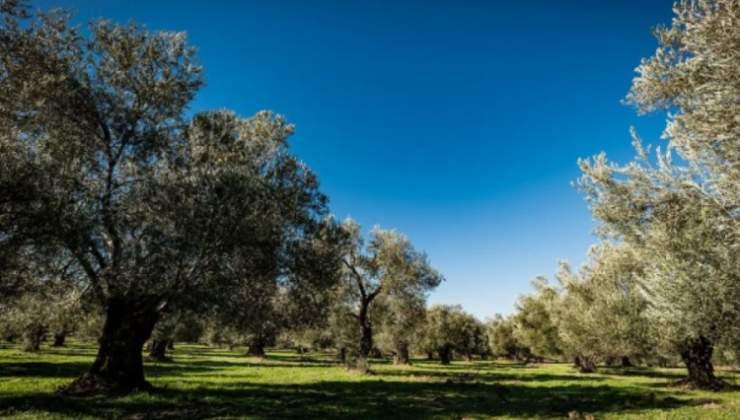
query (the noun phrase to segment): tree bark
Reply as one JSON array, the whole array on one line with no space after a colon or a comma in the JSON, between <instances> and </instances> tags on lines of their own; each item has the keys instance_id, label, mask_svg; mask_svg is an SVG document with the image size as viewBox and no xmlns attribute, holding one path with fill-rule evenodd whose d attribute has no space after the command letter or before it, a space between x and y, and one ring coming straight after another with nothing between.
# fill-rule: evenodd
<instances>
[{"instance_id":1,"label":"tree bark","mask_svg":"<svg viewBox=\"0 0 740 420\"><path fill-rule=\"evenodd\" d=\"M452 355L452 350L450 346L446 345L442 347L438 351L442 366L443 365L448 365L451 363Z\"/></svg>"},{"instance_id":2,"label":"tree bark","mask_svg":"<svg viewBox=\"0 0 740 420\"><path fill-rule=\"evenodd\" d=\"M374 346L371 352L371 357L375 359L383 359L383 355L381 350L379 348L375 347Z\"/></svg>"},{"instance_id":3,"label":"tree bark","mask_svg":"<svg viewBox=\"0 0 740 420\"><path fill-rule=\"evenodd\" d=\"M340 362L343 364L346 362L346 349L345 347L341 347L338 351L338 355L337 356Z\"/></svg>"},{"instance_id":4,"label":"tree bark","mask_svg":"<svg viewBox=\"0 0 740 420\"><path fill-rule=\"evenodd\" d=\"M394 363L397 365L411 365L411 362L409 352L409 346L407 342L402 342L397 344L396 353L394 359Z\"/></svg>"},{"instance_id":5,"label":"tree bark","mask_svg":"<svg viewBox=\"0 0 740 420\"><path fill-rule=\"evenodd\" d=\"M428 351L427 354L427 360L433 360L434 358L434 352L430 351Z\"/></svg>"},{"instance_id":6,"label":"tree bark","mask_svg":"<svg viewBox=\"0 0 740 420\"><path fill-rule=\"evenodd\" d=\"M42 328L34 327L27 331L23 334L23 343L22 350L25 352L36 352L40 350L40 345L44 332Z\"/></svg>"},{"instance_id":7,"label":"tree bark","mask_svg":"<svg viewBox=\"0 0 740 420\"><path fill-rule=\"evenodd\" d=\"M363 323L361 320L361 336L358 350L357 367L358 370L365 373L369 371L369 366L368 362L369 356L372 350L373 344L372 328L368 320L366 318Z\"/></svg>"},{"instance_id":8,"label":"tree bark","mask_svg":"<svg viewBox=\"0 0 740 420\"><path fill-rule=\"evenodd\" d=\"M52 345L54 347L63 347L65 346L66 338L66 333L64 332L57 332L59 333L54 333L54 341Z\"/></svg>"},{"instance_id":9,"label":"tree bark","mask_svg":"<svg viewBox=\"0 0 740 420\"><path fill-rule=\"evenodd\" d=\"M160 362L169 362L172 360L166 356L166 352L168 344L168 340L158 340L156 339L151 341L151 345L149 351L148 358L153 361Z\"/></svg>"},{"instance_id":10,"label":"tree bark","mask_svg":"<svg viewBox=\"0 0 740 420\"><path fill-rule=\"evenodd\" d=\"M713 353L713 342L704 336L688 340L684 344L680 350L680 355L688 370L688 377L680 382L680 384L699 389L712 390L717 390L725 388L726 384L715 376L712 359Z\"/></svg>"},{"instance_id":11,"label":"tree bark","mask_svg":"<svg viewBox=\"0 0 740 420\"><path fill-rule=\"evenodd\" d=\"M167 344L167 349L170 350L174 350L174 340L169 340Z\"/></svg>"},{"instance_id":12,"label":"tree bark","mask_svg":"<svg viewBox=\"0 0 740 420\"><path fill-rule=\"evenodd\" d=\"M144 298L138 301L115 298L110 298L107 302L105 324L99 342L99 351L91 369L66 387L59 390L62 395L124 395L141 391L150 391L154 388L144 378L142 347L149 338L159 317L156 309L157 304Z\"/></svg>"},{"instance_id":13,"label":"tree bark","mask_svg":"<svg viewBox=\"0 0 740 420\"><path fill-rule=\"evenodd\" d=\"M251 339L248 346L247 355L251 357L258 357L263 358L265 355L266 340L261 335L257 335Z\"/></svg>"},{"instance_id":14,"label":"tree bark","mask_svg":"<svg viewBox=\"0 0 740 420\"><path fill-rule=\"evenodd\" d=\"M582 356L578 358L579 362L579 368L581 373L594 373L596 370L595 362L593 358L584 356Z\"/></svg>"},{"instance_id":15,"label":"tree bark","mask_svg":"<svg viewBox=\"0 0 740 420\"><path fill-rule=\"evenodd\" d=\"M623 356L621 359L621 367L627 368L628 367L632 367L634 366L629 357L627 356Z\"/></svg>"}]
</instances>

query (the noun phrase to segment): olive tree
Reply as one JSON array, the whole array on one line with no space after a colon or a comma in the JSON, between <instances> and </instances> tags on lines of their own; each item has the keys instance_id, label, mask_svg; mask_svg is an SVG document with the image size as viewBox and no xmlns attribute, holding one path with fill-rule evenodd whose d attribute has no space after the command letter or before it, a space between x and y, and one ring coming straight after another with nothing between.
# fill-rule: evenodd
<instances>
[{"instance_id":1,"label":"olive tree","mask_svg":"<svg viewBox=\"0 0 740 420\"><path fill-rule=\"evenodd\" d=\"M486 333L488 338L490 351L494 357L501 357L516 360L527 360L531 357L531 353L530 349L520 342L514 333L515 327L512 317L505 318L498 313L494 318L488 321L486 327Z\"/></svg>"},{"instance_id":2,"label":"olive tree","mask_svg":"<svg viewBox=\"0 0 740 420\"><path fill-rule=\"evenodd\" d=\"M361 331L357 354L357 365L360 370L367 370L367 360L373 348L373 301L382 295L395 305L413 305L420 301L426 301L426 295L443 281L443 276L431 266L426 254L415 249L411 242L403 235L393 230L386 230L376 227L370 232L367 244L363 237L360 225L352 219L347 219L342 224L342 230L347 233L341 261L343 265L340 293L340 301L347 302L353 307L345 315L353 318ZM395 321L402 323L404 314L399 311ZM408 343L399 341L399 346L406 347Z\"/></svg>"},{"instance_id":3,"label":"olive tree","mask_svg":"<svg viewBox=\"0 0 740 420\"><path fill-rule=\"evenodd\" d=\"M627 100L641 112L670 111L664 136L668 141L667 151L651 155L648 149L642 147L636 135L637 159L629 165L619 166L608 162L603 154L590 161L581 161L584 174L580 185L588 197L594 215L602 222L600 233L632 244L645 264L644 281L653 318L659 323L660 338L669 343L681 356L688 369L687 383L700 388L717 389L724 385L715 377L712 362L713 346L733 335L740 319L740 269L735 255L738 243L740 196L737 185L740 180L740 124L736 118L740 109L737 99L740 89L740 50L736 48L740 30L740 3L730 0L679 1L674 7L675 16L671 25L655 30L659 46L654 55L642 61ZM672 160L673 153L681 157L677 163Z\"/></svg>"},{"instance_id":4,"label":"olive tree","mask_svg":"<svg viewBox=\"0 0 740 420\"><path fill-rule=\"evenodd\" d=\"M3 204L3 228L15 242L25 247L24 257L36 260L52 257L70 259L106 314L98 354L90 370L62 391L71 394L111 393L120 394L152 388L144 377L141 351L163 311L187 305L192 308L206 307L226 299L256 278L280 275L302 251L298 244L315 235L326 212L327 198L319 191L317 177L288 151L288 139L295 129L282 117L266 111L245 120L228 111L200 112L188 118L187 106L204 83L202 70L183 33L151 32L133 22L122 26L107 20L91 21L85 34L69 23L70 14L62 9L31 14L21 0L3 0L0 9L0 131L1 167L24 168L23 174L0 178L0 190L7 191L22 181L24 191Z\"/></svg>"},{"instance_id":5,"label":"olive tree","mask_svg":"<svg viewBox=\"0 0 740 420\"><path fill-rule=\"evenodd\" d=\"M378 327L377 334L376 346L394 355L394 363L398 365L411 365L410 351L420 339L423 332L426 315L426 295L410 295L401 290L394 293L383 295L376 299L376 312L379 316L377 322Z\"/></svg>"},{"instance_id":6,"label":"olive tree","mask_svg":"<svg viewBox=\"0 0 740 420\"><path fill-rule=\"evenodd\" d=\"M552 317L552 309L557 303L558 291L548 283L544 277L538 277L531 282L534 293L523 295L518 298L515 312L511 318L514 328L513 332L517 341L530 352L528 357L536 357L541 359L547 356L552 357L558 357L561 353L557 327Z\"/></svg>"},{"instance_id":7,"label":"olive tree","mask_svg":"<svg viewBox=\"0 0 740 420\"><path fill-rule=\"evenodd\" d=\"M239 336L234 341L247 346L247 352L249 356L264 357L266 347L274 345L280 335L325 326L331 304L340 277L341 245L345 237L343 231L333 217L327 217L317 225L313 236L304 238L299 242L292 244L291 257L286 261L281 270L261 276L252 276L253 280L237 291L229 300L219 303L214 310L215 319L232 337Z\"/></svg>"},{"instance_id":8,"label":"olive tree","mask_svg":"<svg viewBox=\"0 0 740 420\"><path fill-rule=\"evenodd\" d=\"M561 297L553 312L564 351L576 360L578 367L585 373L593 372L597 362L621 359L624 365L631 365L630 357L644 356L650 345L650 325L647 313L647 298L641 286L642 267L631 248L623 244L602 243L589 251L590 261L577 271L573 271L568 263L562 262L557 276L562 288Z\"/></svg>"},{"instance_id":9,"label":"olive tree","mask_svg":"<svg viewBox=\"0 0 740 420\"><path fill-rule=\"evenodd\" d=\"M455 352L462 354L471 361L473 354L487 354L489 349L483 325L473 316L465 312L460 305L433 305L428 309L425 329L424 346L438 353L441 364L448 364L452 361Z\"/></svg>"}]
</instances>

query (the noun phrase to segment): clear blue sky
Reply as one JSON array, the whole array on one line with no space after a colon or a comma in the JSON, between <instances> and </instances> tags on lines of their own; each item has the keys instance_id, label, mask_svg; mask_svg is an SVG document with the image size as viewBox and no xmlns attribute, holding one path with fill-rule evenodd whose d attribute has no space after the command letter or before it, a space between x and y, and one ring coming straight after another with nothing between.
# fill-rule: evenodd
<instances>
[{"instance_id":1,"label":"clear blue sky","mask_svg":"<svg viewBox=\"0 0 740 420\"><path fill-rule=\"evenodd\" d=\"M106 17L121 21L133 19L153 29L187 30L192 44L198 46L209 84L194 103L194 110L228 107L245 116L266 108L286 115L298 128L292 147L318 173L331 200L332 212L341 218L350 215L368 228L375 224L405 232L448 278L432 296L431 302L458 303L481 318L511 311L517 295L529 290L529 280L539 274L551 276L560 257L580 263L593 240L591 218L581 197L569 184L579 176L576 160L604 150L622 162L632 156L628 129L633 124L651 141L656 142L664 117L640 117L622 103L640 59L656 49L650 28L670 21L672 0L522 0L518 1L472 0L363 0L185 1L145 0L42 0L34 6L72 6L80 12L79 18Z\"/></svg>"}]
</instances>

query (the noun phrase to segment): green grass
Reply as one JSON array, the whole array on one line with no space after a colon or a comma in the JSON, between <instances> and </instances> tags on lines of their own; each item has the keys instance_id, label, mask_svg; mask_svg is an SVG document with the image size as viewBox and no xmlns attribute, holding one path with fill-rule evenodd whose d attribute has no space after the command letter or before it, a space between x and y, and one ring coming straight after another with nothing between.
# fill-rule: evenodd
<instances>
[{"instance_id":1,"label":"green grass","mask_svg":"<svg viewBox=\"0 0 740 420\"><path fill-rule=\"evenodd\" d=\"M239 353L198 346L179 345L172 354L175 363L146 365L147 378L159 389L155 394L141 394L120 398L64 398L53 395L56 388L67 383L88 368L94 355L94 347L74 343L65 349L43 348L39 354L25 354L13 347L0 350L0 418L19 419L256 419L447 419L564 419L572 411L594 415L594 419L728 419L740 419L740 391L713 393L677 390L666 386L682 376L682 370L626 369L602 369L595 375L582 375L567 365L527 366L500 361L456 362L446 368L433 361L416 360L413 367L397 367L384 360L373 363L373 375L360 375L337 365L330 355L312 354L303 361L292 352L272 352L263 360L248 358ZM502 385L508 392L508 403L497 396ZM724 372L729 382L734 380L733 374Z\"/></svg>"}]
</instances>

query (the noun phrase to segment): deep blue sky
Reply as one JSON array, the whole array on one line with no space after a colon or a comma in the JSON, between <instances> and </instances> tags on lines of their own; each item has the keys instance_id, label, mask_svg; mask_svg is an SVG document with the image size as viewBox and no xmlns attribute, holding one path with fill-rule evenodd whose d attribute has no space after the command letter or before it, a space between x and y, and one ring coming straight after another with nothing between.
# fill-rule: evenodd
<instances>
[{"instance_id":1,"label":"deep blue sky","mask_svg":"<svg viewBox=\"0 0 740 420\"><path fill-rule=\"evenodd\" d=\"M511 311L517 295L529 290L529 280L539 274L552 275L560 257L579 263L594 239L590 234L592 222L583 199L569 184L579 176L576 160L604 150L622 162L632 156L628 129L633 124L651 141L657 142L663 117L638 117L632 109L621 104L641 57L651 55L656 45L650 30L656 24L670 22L672 0L529 0L513 1L477 0L355 1L325 0L225 1L42 0L35 6L72 6L80 12L79 18L106 17L121 21L133 19L153 29L187 30L192 44L198 46L209 84L194 103L194 110L228 107L245 116L266 108L286 115L298 128L292 147L320 175L324 190L330 195L333 213L342 218L350 215L368 228L375 224L405 232L448 278L431 297L431 302L458 303L481 318Z\"/></svg>"}]
</instances>

